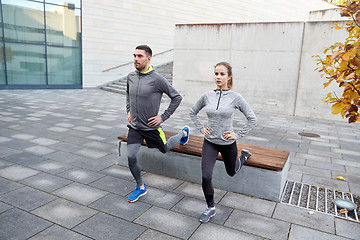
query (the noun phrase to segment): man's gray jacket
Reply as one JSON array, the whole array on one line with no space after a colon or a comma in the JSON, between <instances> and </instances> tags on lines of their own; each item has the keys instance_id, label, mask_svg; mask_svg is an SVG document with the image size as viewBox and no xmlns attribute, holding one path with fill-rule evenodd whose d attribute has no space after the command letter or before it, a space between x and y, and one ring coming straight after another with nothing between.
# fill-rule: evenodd
<instances>
[{"instance_id":1,"label":"man's gray jacket","mask_svg":"<svg viewBox=\"0 0 360 240\"><path fill-rule=\"evenodd\" d=\"M159 128L159 126L152 127L148 125L149 118L159 115L159 111L161 100L163 93L167 94L170 97L171 101L168 107L161 115L161 117L163 122L169 118L175 111L180 104L182 98L180 94L170 85L168 81L154 70L147 73L141 73L137 71L130 73L127 77L126 107L127 113L129 113L129 111L133 121L129 125L136 130L153 130Z\"/></svg>"}]
</instances>

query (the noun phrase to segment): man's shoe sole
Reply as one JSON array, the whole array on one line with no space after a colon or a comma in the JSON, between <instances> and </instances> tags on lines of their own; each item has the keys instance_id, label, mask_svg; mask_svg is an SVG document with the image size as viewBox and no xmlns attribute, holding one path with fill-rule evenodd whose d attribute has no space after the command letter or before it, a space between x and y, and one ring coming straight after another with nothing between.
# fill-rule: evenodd
<instances>
[{"instance_id":1,"label":"man's shoe sole","mask_svg":"<svg viewBox=\"0 0 360 240\"><path fill-rule=\"evenodd\" d=\"M147 194L147 190L145 193L141 194L135 199L131 201L129 199L128 202L131 203L136 202L140 197L146 195Z\"/></svg>"}]
</instances>

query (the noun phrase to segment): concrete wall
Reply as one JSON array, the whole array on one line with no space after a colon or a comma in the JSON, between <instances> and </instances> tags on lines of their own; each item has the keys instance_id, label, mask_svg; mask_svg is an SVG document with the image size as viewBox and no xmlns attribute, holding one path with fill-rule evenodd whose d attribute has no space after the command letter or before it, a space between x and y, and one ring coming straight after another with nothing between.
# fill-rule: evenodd
<instances>
[{"instance_id":1,"label":"concrete wall","mask_svg":"<svg viewBox=\"0 0 360 240\"><path fill-rule=\"evenodd\" d=\"M336 42L343 42L347 35L345 30L340 30L330 29L334 22L332 21L323 21L319 22L305 22L305 28L303 46L301 58L301 65L299 73L299 81L297 95L295 115L300 116L321 118L325 119L340 120L342 119L340 115L335 115L331 114L330 109L331 105L326 104L321 100L330 92L336 92L339 97L343 94L340 92L337 84L333 83L324 89L322 84L326 81L324 76L321 80L321 74L313 69L317 67L315 59L311 56L316 55L324 56L324 49L330 46ZM345 26L344 22L337 21L341 27L341 25Z\"/></svg>"},{"instance_id":2,"label":"concrete wall","mask_svg":"<svg viewBox=\"0 0 360 240\"><path fill-rule=\"evenodd\" d=\"M333 6L321 0L241 0L237 1L227 0L185 0L180 2L175 0L158 1L152 0L82 0L82 8L83 66L83 77L84 87L95 87L110 81L115 80L127 74L132 69L132 64L106 72L102 71L116 66L132 62L132 54L135 46L141 44L148 44L152 47L155 54L174 48L174 36L175 24L202 23L219 23L251 21L255 22L264 21L303 21L307 19L310 10L324 9ZM164 62L172 60L172 55L168 55L169 59L163 59Z\"/></svg>"},{"instance_id":3,"label":"concrete wall","mask_svg":"<svg viewBox=\"0 0 360 240\"><path fill-rule=\"evenodd\" d=\"M330 107L321 100L327 93L337 89L336 86L324 90L322 85L324 81L320 79L320 73L314 71L316 63L312 55L322 54L324 49L333 43L344 39L345 30L330 30L334 22L323 21L319 22L248 23L230 24L217 24L177 25L175 34L174 71L173 85L184 95L184 102L192 104L197 100L202 93L215 88L213 77L213 66L220 61L228 61L233 65L234 85L234 90L240 93L248 102L254 110L302 116L309 116L327 119L341 119L341 117L332 115L330 111Z\"/></svg>"}]
</instances>

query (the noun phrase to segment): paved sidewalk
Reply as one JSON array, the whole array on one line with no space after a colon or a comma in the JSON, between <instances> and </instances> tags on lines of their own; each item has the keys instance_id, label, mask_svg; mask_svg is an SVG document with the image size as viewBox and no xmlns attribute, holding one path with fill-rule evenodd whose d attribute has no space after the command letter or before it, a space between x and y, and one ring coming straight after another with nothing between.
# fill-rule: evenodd
<instances>
[{"instance_id":1,"label":"paved sidewalk","mask_svg":"<svg viewBox=\"0 0 360 240\"><path fill-rule=\"evenodd\" d=\"M210 223L202 224L196 219L206 207L200 185L180 180L144 172L143 178L148 187L148 194L135 203L127 204L127 197L136 187L128 168L117 165L117 136L126 133L125 96L96 89L86 90L0 90L0 240L43 239L198 239L360 239L360 223L317 212L309 214L307 210L236 193L216 189L217 214ZM289 180L360 194L360 124L349 124L344 121L337 122L257 112L259 124L242 142L291 151ZM190 122L188 114L190 106L182 104L173 116L162 125L165 130L177 131ZM241 114L236 114L235 126L240 126L245 122ZM298 132L306 132L321 135L317 138L302 137ZM193 133L199 135L192 124ZM345 181L335 179L341 175Z\"/></svg>"}]
</instances>

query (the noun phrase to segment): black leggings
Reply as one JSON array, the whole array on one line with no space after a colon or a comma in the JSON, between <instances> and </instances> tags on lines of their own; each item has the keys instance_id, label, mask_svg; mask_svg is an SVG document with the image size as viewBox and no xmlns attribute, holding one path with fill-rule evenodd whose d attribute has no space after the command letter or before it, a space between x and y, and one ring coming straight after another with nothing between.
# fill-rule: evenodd
<instances>
[{"instance_id":1,"label":"black leggings","mask_svg":"<svg viewBox=\"0 0 360 240\"><path fill-rule=\"evenodd\" d=\"M212 183L212 179L213 169L219 152L221 153L223 161L225 165L226 171L229 176L234 176L236 172L235 169L237 158L238 151L237 147L236 142L229 145L220 145L214 144L204 139L202 151L202 159L201 163L202 173L202 186L205 197L208 207L214 207L214 189Z\"/></svg>"}]
</instances>

